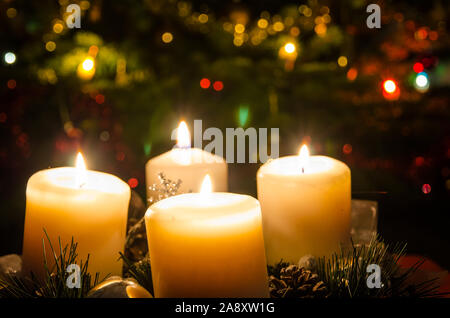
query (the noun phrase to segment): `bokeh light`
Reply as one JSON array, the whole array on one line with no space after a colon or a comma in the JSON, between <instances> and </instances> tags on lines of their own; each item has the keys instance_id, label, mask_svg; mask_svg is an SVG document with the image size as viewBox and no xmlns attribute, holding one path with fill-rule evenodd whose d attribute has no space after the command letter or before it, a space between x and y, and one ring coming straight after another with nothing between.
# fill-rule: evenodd
<instances>
[{"instance_id":1,"label":"bokeh light","mask_svg":"<svg viewBox=\"0 0 450 318\"><path fill-rule=\"evenodd\" d=\"M139 183L137 178L131 178L128 180L128 184L132 189L137 187Z\"/></svg>"},{"instance_id":2,"label":"bokeh light","mask_svg":"<svg viewBox=\"0 0 450 318\"><path fill-rule=\"evenodd\" d=\"M436 41L438 38L439 37L438 32L434 31L430 31L429 34L429 39L432 41Z\"/></svg>"},{"instance_id":3,"label":"bokeh light","mask_svg":"<svg viewBox=\"0 0 450 318\"><path fill-rule=\"evenodd\" d=\"M396 82L392 79L386 79L382 84L383 91L383 95L386 99L391 100L395 100L399 98L400 94L400 90Z\"/></svg>"},{"instance_id":4,"label":"bokeh light","mask_svg":"<svg viewBox=\"0 0 450 318\"><path fill-rule=\"evenodd\" d=\"M52 41L48 41L45 46L46 50L50 52L53 52L56 48L56 43Z\"/></svg>"},{"instance_id":5,"label":"bokeh light","mask_svg":"<svg viewBox=\"0 0 450 318\"><path fill-rule=\"evenodd\" d=\"M103 104L105 101L105 96L102 94L98 94L95 96L95 100L97 104Z\"/></svg>"},{"instance_id":6,"label":"bokeh light","mask_svg":"<svg viewBox=\"0 0 450 318\"><path fill-rule=\"evenodd\" d=\"M199 15L198 19L200 23L207 23L209 18L208 19L208 15L203 13Z\"/></svg>"},{"instance_id":7,"label":"bokeh light","mask_svg":"<svg viewBox=\"0 0 450 318\"><path fill-rule=\"evenodd\" d=\"M414 86L416 90L422 93L428 91L430 85L429 82L428 75L426 72L422 72L418 74L417 75L414 81Z\"/></svg>"},{"instance_id":8,"label":"bokeh light","mask_svg":"<svg viewBox=\"0 0 450 318\"><path fill-rule=\"evenodd\" d=\"M397 87L396 83L392 80L387 80L383 83L383 87L386 92L390 94L394 93L397 88Z\"/></svg>"},{"instance_id":9,"label":"bokeh light","mask_svg":"<svg viewBox=\"0 0 450 318\"><path fill-rule=\"evenodd\" d=\"M235 28L235 32L239 34L244 32L245 30L245 26L242 24L236 24Z\"/></svg>"},{"instance_id":10,"label":"bokeh light","mask_svg":"<svg viewBox=\"0 0 450 318\"><path fill-rule=\"evenodd\" d=\"M351 154L352 152L352 145L350 144L345 144L343 147L343 153L347 155Z\"/></svg>"},{"instance_id":11,"label":"bokeh light","mask_svg":"<svg viewBox=\"0 0 450 318\"><path fill-rule=\"evenodd\" d=\"M266 19L262 18L258 20L257 24L259 28L263 29L267 28L269 23L268 22Z\"/></svg>"},{"instance_id":12,"label":"bokeh light","mask_svg":"<svg viewBox=\"0 0 450 318\"><path fill-rule=\"evenodd\" d=\"M16 59L16 55L12 52L6 52L4 56L4 60L7 64L11 64L15 63Z\"/></svg>"},{"instance_id":13,"label":"bokeh light","mask_svg":"<svg viewBox=\"0 0 450 318\"><path fill-rule=\"evenodd\" d=\"M292 35L294 37L296 37L300 35L300 29L297 27L292 27L289 32L291 36Z\"/></svg>"},{"instance_id":14,"label":"bokeh light","mask_svg":"<svg viewBox=\"0 0 450 318\"><path fill-rule=\"evenodd\" d=\"M8 18L12 18L11 19L17 16L17 10L14 8L8 8L6 12Z\"/></svg>"},{"instance_id":15,"label":"bokeh light","mask_svg":"<svg viewBox=\"0 0 450 318\"><path fill-rule=\"evenodd\" d=\"M316 33L319 37L324 37L326 34L327 30L327 26L323 23L316 25L314 29Z\"/></svg>"},{"instance_id":16,"label":"bokeh light","mask_svg":"<svg viewBox=\"0 0 450 318\"><path fill-rule=\"evenodd\" d=\"M429 194L431 192L431 188L430 184L423 184L422 188L422 192L425 194Z\"/></svg>"},{"instance_id":17,"label":"bokeh light","mask_svg":"<svg viewBox=\"0 0 450 318\"><path fill-rule=\"evenodd\" d=\"M249 109L248 105L243 104L245 105L240 105L238 112L238 117L239 125L243 128L246 124L248 120L249 116Z\"/></svg>"},{"instance_id":18,"label":"bokeh light","mask_svg":"<svg viewBox=\"0 0 450 318\"><path fill-rule=\"evenodd\" d=\"M416 166L420 166L424 165L425 161L424 157L420 156L419 156L415 158L415 164Z\"/></svg>"},{"instance_id":19,"label":"bokeh light","mask_svg":"<svg viewBox=\"0 0 450 318\"><path fill-rule=\"evenodd\" d=\"M208 89L209 88L211 84L210 80L206 78L202 78L200 81L200 87L204 89Z\"/></svg>"},{"instance_id":20,"label":"bokeh light","mask_svg":"<svg viewBox=\"0 0 450 318\"><path fill-rule=\"evenodd\" d=\"M274 31L279 32L280 32L284 30L284 24L282 22L278 21L279 22L275 22L273 25L273 27Z\"/></svg>"},{"instance_id":21,"label":"bokeh light","mask_svg":"<svg viewBox=\"0 0 450 318\"><path fill-rule=\"evenodd\" d=\"M168 43L172 42L173 41L173 37L172 33L168 32L166 32L162 34L162 41L167 44Z\"/></svg>"},{"instance_id":22,"label":"bokeh light","mask_svg":"<svg viewBox=\"0 0 450 318\"><path fill-rule=\"evenodd\" d=\"M95 72L95 63L93 58L89 56L84 59L79 65L77 69L77 75L81 78L85 80L89 80L90 79L94 76Z\"/></svg>"},{"instance_id":23,"label":"bokeh light","mask_svg":"<svg viewBox=\"0 0 450 318\"><path fill-rule=\"evenodd\" d=\"M82 63L83 70L87 71L91 71L94 67L94 60L91 58L89 57L85 59Z\"/></svg>"},{"instance_id":24,"label":"bokeh light","mask_svg":"<svg viewBox=\"0 0 450 318\"><path fill-rule=\"evenodd\" d=\"M9 89L13 89L16 88L17 83L16 82L14 79L10 79L9 81L8 79L7 86Z\"/></svg>"},{"instance_id":25,"label":"bokeh light","mask_svg":"<svg viewBox=\"0 0 450 318\"><path fill-rule=\"evenodd\" d=\"M222 81L215 81L213 85L213 89L216 91L220 91L222 90L224 86Z\"/></svg>"},{"instance_id":26,"label":"bokeh light","mask_svg":"<svg viewBox=\"0 0 450 318\"><path fill-rule=\"evenodd\" d=\"M414 64L413 67L414 72L419 73L423 71L424 69L424 67L422 63L418 62Z\"/></svg>"},{"instance_id":27,"label":"bokeh light","mask_svg":"<svg viewBox=\"0 0 450 318\"><path fill-rule=\"evenodd\" d=\"M54 24L53 27L53 31L58 34L62 32L64 28L63 24L59 22L58 22Z\"/></svg>"},{"instance_id":28,"label":"bokeh light","mask_svg":"<svg viewBox=\"0 0 450 318\"><path fill-rule=\"evenodd\" d=\"M357 78L358 72L356 68L353 67L349 69L347 73L347 78L349 81L353 81Z\"/></svg>"},{"instance_id":29,"label":"bokeh light","mask_svg":"<svg viewBox=\"0 0 450 318\"><path fill-rule=\"evenodd\" d=\"M348 63L348 61L347 57L343 56L341 56L337 59L339 60L337 61L339 66L342 67L346 67Z\"/></svg>"},{"instance_id":30,"label":"bokeh light","mask_svg":"<svg viewBox=\"0 0 450 318\"><path fill-rule=\"evenodd\" d=\"M291 54L295 52L296 50L295 44L291 43L293 42L289 42L285 44L284 49L286 53Z\"/></svg>"}]
</instances>

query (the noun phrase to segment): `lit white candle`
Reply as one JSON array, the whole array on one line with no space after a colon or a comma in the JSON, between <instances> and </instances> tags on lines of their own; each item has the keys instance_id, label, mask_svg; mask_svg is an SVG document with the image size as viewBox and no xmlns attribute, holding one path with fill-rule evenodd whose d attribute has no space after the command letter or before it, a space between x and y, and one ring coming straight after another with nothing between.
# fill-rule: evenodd
<instances>
[{"instance_id":1,"label":"lit white candle","mask_svg":"<svg viewBox=\"0 0 450 318\"><path fill-rule=\"evenodd\" d=\"M159 184L158 174L162 172L170 179L175 181L179 179L182 181L179 192L199 192L204 175L209 174L214 184L217 191L227 191L227 164L223 158L198 148L191 148L191 140L189 131L186 124L183 120L179 125L177 132L177 146L173 149L149 160L146 165L147 199L151 198L154 194L150 188L154 184Z\"/></svg>"},{"instance_id":2,"label":"lit white candle","mask_svg":"<svg viewBox=\"0 0 450 318\"><path fill-rule=\"evenodd\" d=\"M258 170L257 179L258 198L261 204L266 251L269 264L274 264L282 260L297 263L303 255L310 254L320 257L327 256L339 250L340 242L347 243L349 239L351 202L351 186L350 169L343 163L330 157L320 156L310 156L307 147L303 145L298 156L289 156L276 159L266 163Z\"/></svg>"},{"instance_id":3,"label":"lit white candle","mask_svg":"<svg viewBox=\"0 0 450 318\"><path fill-rule=\"evenodd\" d=\"M77 244L77 251L80 260L86 260L89 253L89 270L91 274L100 273L102 277L108 274L122 275L122 262L118 261L119 252L123 251L125 242L128 207L130 198L130 188L125 182L112 175L95 171L87 170L82 156L78 154L76 167L66 167L43 170L32 175L28 181L26 192L26 210L23 249L23 261L25 274L32 270L34 274L42 277L44 272L43 261L43 238L46 245L46 259L51 262L53 257L43 231L44 227L51 240L53 248L59 251L58 237L61 238L62 246L68 245L73 237Z\"/></svg>"},{"instance_id":4,"label":"lit white candle","mask_svg":"<svg viewBox=\"0 0 450 318\"><path fill-rule=\"evenodd\" d=\"M268 281L259 202L250 196L228 193L211 192L211 179L207 175L201 193L191 193L174 196L160 201L152 205L148 210L145 217L155 297L268 297Z\"/></svg>"}]
</instances>

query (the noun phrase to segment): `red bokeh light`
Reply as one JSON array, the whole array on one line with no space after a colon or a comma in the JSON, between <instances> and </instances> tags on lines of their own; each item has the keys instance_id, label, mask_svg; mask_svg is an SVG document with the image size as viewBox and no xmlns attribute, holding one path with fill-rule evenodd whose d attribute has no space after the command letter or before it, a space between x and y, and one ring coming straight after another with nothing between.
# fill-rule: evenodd
<instances>
[{"instance_id":1,"label":"red bokeh light","mask_svg":"<svg viewBox=\"0 0 450 318\"><path fill-rule=\"evenodd\" d=\"M9 80L8 79L7 86L9 89L14 89L16 86L16 81L13 79Z\"/></svg>"},{"instance_id":2,"label":"red bokeh light","mask_svg":"<svg viewBox=\"0 0 450 318\"><path fill-rule=\"evenodd\" d=\"M350 144L345 144L343 147L343 152L344 154L348 154L352 153L352 145Z\"/></svg>"},{"instance_id":3,"label":"red bokeh light","mask_svg":"<svg viewBox=\"0 0 450 318\"><path fill-rule=\"evenodd\" d=\"M125 158L125 153L123 152L118 152L116 155L116 159L119 161L123 161Z\"/></svg>"},{"instance_id":4,"label":"red bokeh light","mask_svg":"<svg viewBox=\"0 0 450 318\"><path fill-rule=\"evenodd\" d=\"M128 181L128 183L130 187L131 188L135 188L137 187L139 183L137 178L130 178Z\"/></svg>"},{"instance_id":5,"label":"red bokeh light","mask_svg":"<svg viewBox=\"0 0 450 318\"><path fill-rule=\"evenodd\" d=\"M422 192L425 194L427 194L431 192L431 186L428 184L423 184L422 188Z\"/></svg>"},{"instance_id":6,"label":"red bokeh light","mask_svg":"<svg viewBox=\"0 0 450 318\"><path fill-rule=\"evenodd\" d=\"M200 83L200 87L204 89L206 89L210 87L211 83L209 79L205 78L201 79Z\"/></svg>"},{"instance_id":7,"label":"red bokeh light","mask_svg":"<svg viewBox=\"0 0 450 318\"><path fill-rule=\"evenodd\" d=\"M215 81L217 82L214 82L213 86L214 90L219 91L221 91L223 88L224 87L223 82L219 81Z\"/></svg>"},{"instance_id":8,"label":"red bokeh light","mask_svg":"<svg viewBox=\"0 0 450 318\"><path fill-rule=\"evenodd\" d=\"M422 63L417 62L417 63L414 64L413 68L414 72L419 73L423 71L424 69L424 67Z\"/></svg>"},{"instance_id":9,"label":"red bokeh light","mask_svg":"<svg viewBox=\"0 0 450 318\"><path fill-rule=\"evenodd\" d=\"M433 41L437 40L439 36L438 33L439 32L434 31L430 31L429 35L429 39Z\"/></svg>"},{"instance_id":10,"label":"red bokeh light","mask_svg":"<svg viewBox=\"0 0 450 318\"><path fill-rule=\"evenodd\" d=\"M7 114L3 112L1 113L0 114L0 123L5 123L7 120Z\"/></svg>"},{"instance_id":11,"label":"red bokeh light","mask_svg":"<svg viewBox=\"0 0 450 318\"><path fill-rule=\"evenodd\" d=\"M347 79L350 81L354 81L356 78L358 74L358 72L356 68L350 68L347 73Z\"/></svg>"},{"instance_id":12,"label":"red bokeh light","mask_svg":"<svg viewBox=\"0 0 450 318\"><path fill-rule=\"evenodd\" d=\"M101 94L97 94L95 97L95 100L97 104L103 104L105 101L105 96Z\"/></svg>"},{"instance_id":13,"label":"red bokeh light","mask_svg":"<svg viewBox=\"0 0 450 318\"><path fill-rule=\"evenodd\" d=\"M424 157L420 156L418 157L416 157L415 160L415 165L418 166L422 166L425 162L425 161Z\"/></svg>"},{"instance_id":14,"label":"red bokeh light","mask_svg":"<svg viewBox=\"0 0 450 318\"><path fill-rule=\"evenodd\" d=\"M428 33L426 29L426 28L423 27L421 28L416 32L416 36L418 40L422 40L426 39L427 35L428 37Z\"/></svg>"}]
</instances>

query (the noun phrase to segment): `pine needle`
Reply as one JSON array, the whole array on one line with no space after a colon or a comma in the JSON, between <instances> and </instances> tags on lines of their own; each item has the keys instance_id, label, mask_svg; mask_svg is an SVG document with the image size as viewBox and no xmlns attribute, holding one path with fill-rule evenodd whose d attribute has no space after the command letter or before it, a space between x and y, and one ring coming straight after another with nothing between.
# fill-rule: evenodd
<instances>
[{"instance_id":1,"label":"pine needle","mask_svg":"<svg viewBox=\"0 0 450 318\"><path fill-rule=\"evenodd\" d=\"M55 251L48 235L44 228L45 236L49 244L54 263L50 269L46 255L45 242L43 238L43 245L44 261L43 265L45 272L45 276L43 280L37 278L35 274L31 272L29 276L20 277L15 275L10 274L0 277L0 297L5 298L82 298L86 296L90 289L99 283L99 273L96 273L93 279L88 271L89 255L87 257L86 261L77 262L77 245L72 238L70 244L63 247L59 236L58 238L59 248L59 256ZM65 270L71 264L78 264L80 267L80 288L69 288L67 284L67 280L71 274Z\"/></svg>"}]
</instances>

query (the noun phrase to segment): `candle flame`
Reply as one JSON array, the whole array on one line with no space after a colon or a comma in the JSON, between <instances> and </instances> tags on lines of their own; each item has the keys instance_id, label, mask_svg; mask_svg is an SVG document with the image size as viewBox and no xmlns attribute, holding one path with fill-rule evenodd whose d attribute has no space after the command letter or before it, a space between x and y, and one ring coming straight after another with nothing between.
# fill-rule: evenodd
<instances>
[{"instance_id":1,"label":"candle flame","mask_svg":"<svg viewBox=\"0 0 450 318\"><path fill-rule=\"evenodd\" d=\"M209 174L208 174L204 177L200 191L200 193L205 194L206 194L212 193L212 184L211 179Z\"/></svg>"},{"instance_id":2,"label":"candle flame","mask_svg":"<svg viewBox=\"0 0 450 318\"><path fill-rule=\"evenodd\" d=\"M303 174L305 171L305 167L306 167L309 160L309 157L310 155L308 147L304 144L300 149L299 152L298 157L299 155L300 166Z\"/></svg>"},{"instance_id":3,"label":"candle flame","mask_svg":"<svg viewBox=\"0 0 450 318\"><path fill-rule=\"evenodd\" d=\"M87 171L85 162L83 157L81 153L79 152L78 152L76 160L76 185L77 187L81 187L86 183L87 179Z\"/></svg>"},{"instance_id":4,"label":"candle flame","mask_svg":"<svg viewBox=\"0 0 450 318\"><path fill-rule=\"evenodd\" d=\"M191 138L189 130L185 121L181 121L177 129L177 147L180 148L190 148L191 146Z\"/></svg>"}]
</instances>

